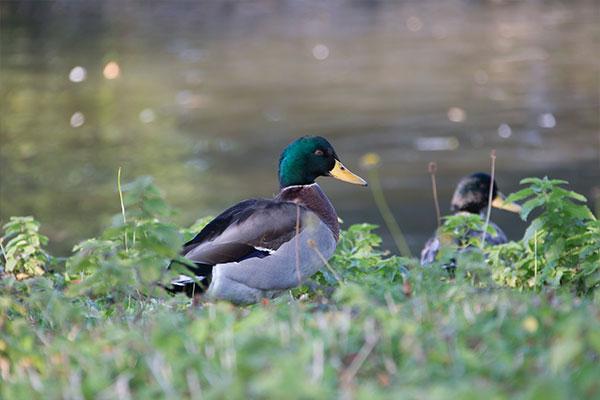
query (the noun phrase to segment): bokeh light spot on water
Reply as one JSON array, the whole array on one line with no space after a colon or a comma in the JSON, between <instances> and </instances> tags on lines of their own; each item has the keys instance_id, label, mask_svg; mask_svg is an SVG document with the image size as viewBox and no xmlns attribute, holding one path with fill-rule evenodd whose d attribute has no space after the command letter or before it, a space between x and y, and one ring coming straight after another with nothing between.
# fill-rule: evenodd
<instances>
[{"instance_id":1,"label":"bokeh light spot on water","mask_svg":"<svg viewBox=\"0 0 600 400\"><path fill-rule=\"evenodd\" d=\"M69 80L75 83L77 83L81 82L85 80L87 75L87 72L85 68L80 66L75 66L70 70L69 75Z\"/></svg>"},{"instance_id":2,"label":"bokeh light spot on water","mask_svg":"<svg viewBox=\"0 0 600 400\"><path fill-rule=\"evenodd\" d=\"M150 123L154 121L156 116L153 110L149 108L146 108L139 113L139 118L141 122L146 123Z\"/></svg>"},{"instance_id":3,"label":"bokeh light spot on water","mask_svg":"<svg viewBox=\"0 0 600 400\"><path fill-rule=\"evenodd\" d=\"M330 54L330 50L329 49L326 45L322 44L318 44L313 47L312 52L313 55L316 60L322 61L328 58Z\"/></svg>"},{"instance_id":4,"label":"bokeh light spot on water","mask_svg":"<svg viewBox=\"0 0 600 400\"><path fill-rule=\"evenodd\" d=\"M554 128L556 125L556 119L552 113L544 113L538 116L538 122L537 120L538 126L539 126L543 128Z\"/></svg>"},{"instance_id":5,"label":"bokeh light spot on water","mask_svg":"<svg viewBox=\"0 0 600 400\"><path fill-rule=\"evenodd\" d=\"M75 128L82 126L85 122L85 116L80 112L76 112L71 116L70 121L70 125Z\"/></svg>"},{"instance_id":6,"label":"bokeh light spot on water","mask_svg":"<svg viewBox=\"0 0 600 400\"><path fill-rule=\"evenodd\" d=\"M412 32L416 32L421 30L423 26L423 22L419 18L415 16L412 16L407 19L406 24L407 28Z\"/></svg>"},{"instance_id":7,"label":"bokeh light spot on water","mask_svg":"<svg viewBox=\"0 0 600 400\"><path fill-rule=\"evenodd\" d=\"M453 136L448 137L425 137L417 138L414 143L417 150L422 151L450 151L458 149L459 145L459 142L457 138Z\"/></svg>"},{"instance_id":8,"label":"bokeh light spot on water","mask_svg":"<svg viewBox=\"0 0 600 400\"><path fill-rule=\"evenodd\" d=\"M453 122L464 122L466 118L466 112L464 109L457 107L452 107L448 109L447 115L448 119Z\"/></svg>"},{"instance_id":9,"label":"bokeh light spot on water","mask_svg":"<svg viewBox=\"0 0 600 400\"><path fill-rule=\"evenodd\" d=\"M360 160L361 167L368 170L379 166L381 160L379 155L377 153L371 152L363 155Z\"/></svg>"},{"instance_id":10,"label":"bokeh light spot on water","mask_svg":"<svg viewBox=\"0 0 600 400\"><path fill-rule=\"evenodd\" d=\"M498 127L498 135L503 138L505 139L509 138L512 134L512 130L510 126L508 124L504 123Z\"/></svg>"},{"instance_id":11,"label":"bokeh light spot on water","mask_svg":"<svg viewBox=\"0 0 600 400\"><path fill-rule=\"evenodd\" d=\"M118 78L120 75L120 67L118 63L114 61L109 61L105 66L103 70L103 74L105 78L110 80Z\"/></svg>"}]
</instances>

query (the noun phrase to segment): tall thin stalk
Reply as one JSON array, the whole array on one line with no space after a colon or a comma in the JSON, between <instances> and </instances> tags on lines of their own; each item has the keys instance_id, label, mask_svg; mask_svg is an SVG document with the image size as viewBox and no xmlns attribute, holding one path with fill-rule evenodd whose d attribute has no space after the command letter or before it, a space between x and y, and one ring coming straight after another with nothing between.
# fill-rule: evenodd
<instances>
[{"instance_id":1,"label":"tall thin stalk","mask_svg":"<svg viewBox=\"0 0 600 400\"><path fill-rule=\"evenodd\" d=\"M403 233L400 228L386 200L381 184L377 168L372 168L369 172L369 186L373 195L375 202L382 217L401 255L405 257L412 257L412 254Z\"/></svg>"},{"instance_id":2,"label":"tall thin stalk","mask_svg":"<svg viewBox=\"0 0 600 400\"><path fill-rule=\"evenodd\" d=\"M122 214L123 220L123 224L126 225L127 223L124 203L122 190L121 183L121 173L122 169L120 166L118 169L117 184L119 195ZM125 227L124 240L124 244L126 252L128 252L128 243L127 230Z\"/></svg>"},{"instance_id":3,"label":"tall thin stalk","mask_svg":"<svg viewBox=\"0 0 600 400\"><path fill-rule=\"evenodd\" d=\"M485 240L488 226L490 220L493 197L493 193L495 178L495 170L496 152L494 148L490 153L491 161L491 179L486 216L481 239L481 243L480 248L483 248L485 244Z\"/></svg>"},{"instance_id":4,"label":"tall thin stalk","mask_svg":"<svg viewBox=\"0 0 600 400\"><path fill-rule=\"evenodd\" d=\"M537 239L538 231L536 230L534 234L534 284L537 286L538 265L537 256L537 247L538 247L537 243Z\"/></svg>"},{"instance_id":5,"label":"tall thin stalk","mask_svg":"<svg viewBox=\"0 0 600 400\"><path fill-rule=\"evenodd\" d=\"M307 243L316 253L329 271L340 284L344 284L344 282L321 252L320 251L317 247L315 240L311 239L309 239Z\"/></svg>"},{"instance_id":6,"label":"tall thin stalk","mask_svg":"<svg viewBox=\"0 0 600 400\"><path fill-rule=\"evenodd\" d=\"M437 191L436 176L437 168L437 164L434 162L430 162L428 166L428 170L431 177L432 185L432 189L435 208L436 212L437 224L438 229L441 225L441 215L438 196Z\"/></svg>"},{"instance_id":7,"label":"tall thin stalk","mask_svg":"<svg viewBox=\"0 0 600 400\"><path fill-rule=\"evenodd\" d=\"M295 267L298 283L299 286L302 282L300 267L300 252L299 245L300 223L300 210L299 205L296 205L296 214L295 237Z\"/></svg>"},{"instance_id":8,"label":"tall thin stalk","mask_svg":"<svg viewBox=\"0 0 600 400\"><path fill-rule=\"evenodd\" d=\"M8 263L8 259L7 258L5 249L3 245L4 236L1 238L0 239L0 250L2 253L3 257L5 261L5 263Z\"/></svg>"}]
</instances>

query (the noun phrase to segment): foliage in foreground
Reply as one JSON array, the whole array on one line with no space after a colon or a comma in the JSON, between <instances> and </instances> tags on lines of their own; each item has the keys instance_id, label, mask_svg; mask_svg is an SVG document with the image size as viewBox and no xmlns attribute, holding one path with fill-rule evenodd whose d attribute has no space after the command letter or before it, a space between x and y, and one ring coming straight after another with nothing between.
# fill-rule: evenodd
<instances>
[{"instance_id":1,"label":"foliage in foreground","mask_svg":"<svg viewBox=\"0 0 600 400\"><path fill-rule=\"evenodd\" d=\"M457 268L453 279L441 268L419 268L414 260L392 256L378 249L381 240L373 231L373 225L355 225L344 231L332 263L310 283L272 302L244 308L223 304L191 304L187 298L167 296L157 285L167 282L173 272L164 269L185 238L207 221L201 221L191 230L181 231L167 220L171 212L150 180L143 178L124 188L126 216L121 215L99 238L82 242L68 260L49 263L42 252L43 239L31 250L15 252L21 256L11 267L15 272L26 273L31 259L45 261L47 274L20 281L7 274L0 282L0 398L336 398L521 398L532 399L591 398L600 396L600 312L597 294L598 225L594 217L581 211L583 205L554 196L559 182L546 180L531 182L532 192L519 192L514 196L544 198L533 234L499 249L484 247L482 251L453 250ZM569 230L561 235L559 218L569 218ZM479 221L451 221L452 228ZM20 220L31 228L32 220ZM479 248L480 243L470 243L471 248Z\"/></svg>"},{"instance_id":2,"label":"foliage in foreground","mask_svg":"<svg viewBox=\"0 0 600 400\"><path fill-rule=\"evenodd\" d=\"M39 233L39 228L40 224L31 217L11 217L10 221L3 226L4 235L0 240L0 245L6 240L6 244L2 246L2 252L5 261L3 267L4 271L14 275L18 279L23 279L32 276L44 275L44 268L48 263L50 258L42 248L48 243L48 238Z\"/></svg>"}]
</instances>

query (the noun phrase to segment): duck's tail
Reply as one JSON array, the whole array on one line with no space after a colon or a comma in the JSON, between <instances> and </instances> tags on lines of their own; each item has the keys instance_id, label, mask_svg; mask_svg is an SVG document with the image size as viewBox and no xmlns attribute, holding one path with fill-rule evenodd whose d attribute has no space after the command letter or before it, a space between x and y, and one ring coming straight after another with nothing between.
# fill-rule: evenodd
<instances>
[{"instance_id":1,"label":"duck's tail","mask_svg":"<svg viewBox=\"0 0 600 400\"><path fill-rule=\"evenodd\" d=\"M205 264L197 264L193 267L176 260L173 260L171 264L176 263L186 266L191 272L191 276L187 275L180 275L175 279L171 281L169 286L162 286L166 291L172 294L183 293L190 297L202 294L207 290L210 285L212 278L212 268L213 266Z\"/></svg>"}]
</instances>

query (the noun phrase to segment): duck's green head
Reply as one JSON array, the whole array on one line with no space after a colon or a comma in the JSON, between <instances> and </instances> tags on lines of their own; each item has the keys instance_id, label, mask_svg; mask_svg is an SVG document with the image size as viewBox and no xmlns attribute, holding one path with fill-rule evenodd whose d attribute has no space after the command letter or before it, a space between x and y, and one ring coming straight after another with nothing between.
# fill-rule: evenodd
<instances>
[{"instance_id":1,"label":"duck's green head","mask_svg":"<svg viewBox=\"0 0 600 400\"><path fill-rule=\"evenodd\" d=\"M513 212L520 212L520 206L514 203L506 202L505 197L498 189L497 183L493 181L490 175L486 173L479 172L462 178L459 182L455 190L451 203L451 207L452 211L457 212L461 211L470 213L479 214L487 209L489 202L491 188L492 206L498 208Z\"/></svg>"},{"instance_id":2,"label":"duck's green head","mask_svg":"<svg viewBox=\"0 0 600 400\"><path fill-rule=\"evenodd\" d=\"M293 185L308 185L313 183L319 176L330 176L343 181L355 184L366 186L366 181L348 170L340 161L335 151L329 142L325 138L318 136L305 136L296 140L287 146L282 153L279 163L279 178L281 189Z\"/></svg>"}]
</instances>

